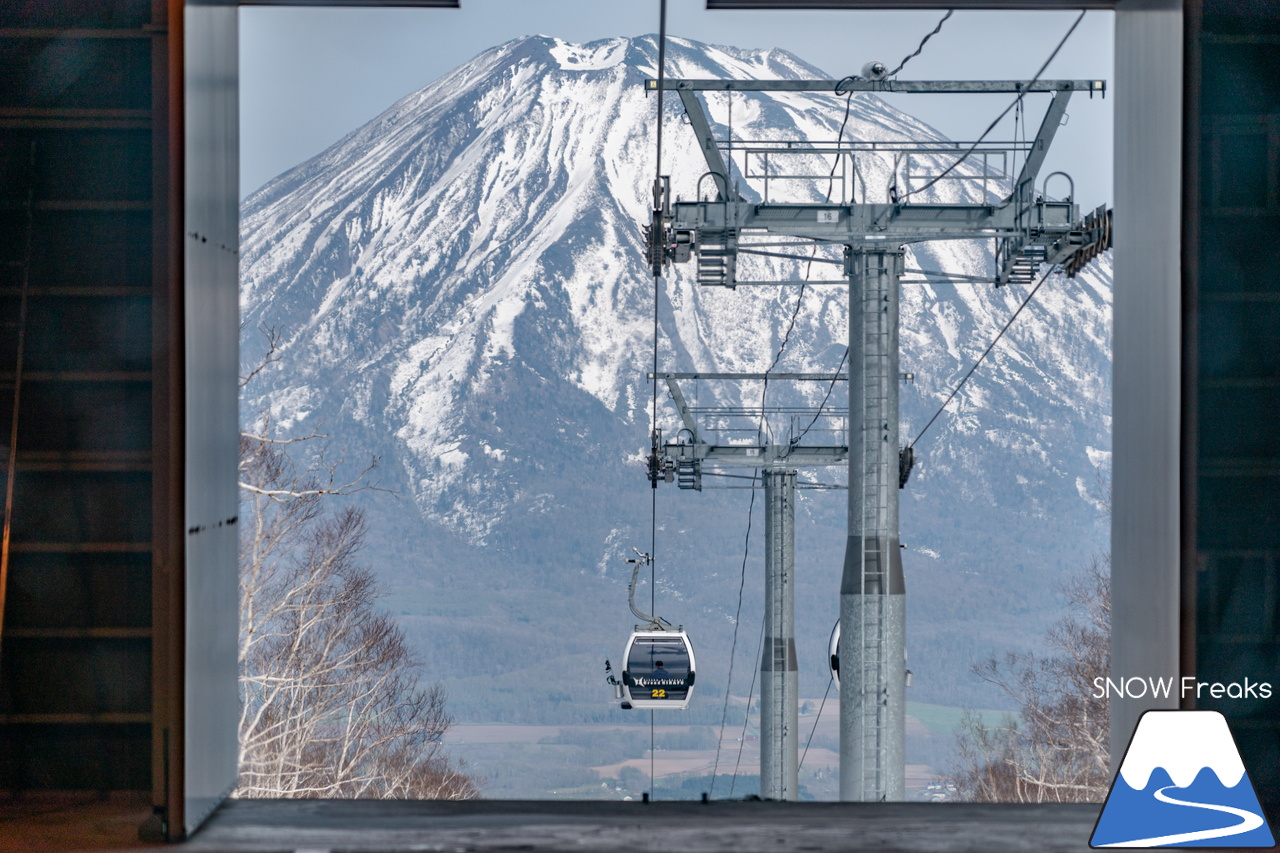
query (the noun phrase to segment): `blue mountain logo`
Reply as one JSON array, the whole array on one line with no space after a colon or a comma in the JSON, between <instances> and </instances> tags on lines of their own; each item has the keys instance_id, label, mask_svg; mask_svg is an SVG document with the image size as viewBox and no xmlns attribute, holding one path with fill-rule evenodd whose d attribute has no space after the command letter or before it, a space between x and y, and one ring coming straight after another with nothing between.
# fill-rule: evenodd
<instances>
[{"instance_id":1,"label":"blue mountain logo","mask_svg":"<svg viewBox=\"0 0 1280 853\"><path fill-rule=\"evenodd\" d=\"M1090 844L1094 848L1125 847L1194 847L1271 848L1276 845L1225 718L1217 711L1146 711L1140 719L1096 825Z\"/></svg>"}]
</instances>

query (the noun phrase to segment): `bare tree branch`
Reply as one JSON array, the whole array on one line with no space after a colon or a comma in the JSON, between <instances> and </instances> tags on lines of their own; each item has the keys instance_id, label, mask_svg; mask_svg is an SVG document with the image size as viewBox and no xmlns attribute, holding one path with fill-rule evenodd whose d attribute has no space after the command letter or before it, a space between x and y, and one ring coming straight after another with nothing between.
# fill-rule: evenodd
<instances>
[{"instance_id":1,"label":"bare tree branch","mask_svg":"<svg viewBox=\"0 0 1280 853\"><path fill-rule=\"evenodd\" d=\"M264 327L259 328L267 340L267 351L260 362L246 375L239 377L239 387L244 388L259 374L270 365L280 360L278 353L281 337L280 331L274 327ZM240 331L244 329L243 323Z\"/></svg>"},{"instance_id":2,"label":"bare tree branch","mask_svg":"<svg viewBox=\"0 0 1280 853\"><path fill-rule=\"evenodd\" d=\"M1110 672L1110 562L1107 555L1097 555L1082 573L1063 585L1072 611L1048 630L1046 640L1053 653L1046 657L1008 652L1002 661L992 658L974 665L971 671L1012 698L1019 708L1017 719L1010 715L1001 726L990 726L973 713L967 711L957 731L957 757L948 781L955 785L959 799L986 802L1102 802L1109 788L1109 710L1107 697L1095 697L1094 679Z\"/></svg>"},{"instance_id":3,"label":"bare tree branch","mask_svg":"<svg viewBox=\"0 0 1280 853\"><path fill-rule=\"evenodd\" d=\"M290 446L321 437L317 430L297 438L274 438L269 416L263 415L261 435L242 434L240 444L241 523L240 528L240 678L241 698L238 797L377 797L459 799L477 796L477 782L444 752L442 739L452 722L446 710L446 697L440 685L422 685L422 670L394 619L377 605L382 592L373 573L358 560L368 533L362 509L334 505L333 498L368 490L386 491L364 480L379 465L376 458L353 479L340 476L344 459L330 460L323 445L300 467L289 454ZM268 360L274 352L276 338L269 336Z\"/></svg>"}]
</instances>

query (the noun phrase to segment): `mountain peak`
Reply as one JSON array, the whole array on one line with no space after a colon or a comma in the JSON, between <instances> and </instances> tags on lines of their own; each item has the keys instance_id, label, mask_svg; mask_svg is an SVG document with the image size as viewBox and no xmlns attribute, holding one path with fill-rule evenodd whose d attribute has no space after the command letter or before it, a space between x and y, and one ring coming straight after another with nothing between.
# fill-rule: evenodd
<instances>
[{"instance_id":1,"label":"mountain peak","mask_svg":"<svg viewBox=\"0 0 1280 853\"><path fill-rule=\"evenodd\" d=\"M267 409L282 429L304 429L321 420L352 459L364 450L383 459L384 485L404 495L417 520L393 537L413 551L431 545L466 557L449 575L497 571L496 548L556 567L561 585L583 567L619 565L638 525L648 526L650 498L639 455L647 445L656 298L641 239L655 173L655 103L640 83L655 73L656 45L652 34L575 44L543 34L498 45L402 100L321 154L252 195L242 207L241 299L246 369L263 355L258 327L280 329L279 364L245 391L246 418ZM963 621L934 619L952 600L991 602L993 585L1019 604L1045 600L1053 573L1102 544L1094 509L1077 490L1096 478L1087 449L1108 447L1110 281L1105 266L1047 286L940 419L903 505L905 539L940 556L914 566L927 590L914 611L953 647L973 648ZM792 328L779 371L837 371L848 340L848 290L843 287L699 287L690 263L663 277L657 297L659 371L764 371ZM921 426L1015 308L1022 294L930 277L902 290L901 362L918 380L902 389L904 435ZM940 139L937 133L867 93L709 92L700 96L716 139L785 141L846 139L868 142ZM770 201L853 199L881 200L895 179L895 146L864 146L833 188L803 176L830 172L831 158L800 149L786 168L735 157L732 176L748 195L761 168L770 168ZM782 50L712 46L677 37L668 43L666 71L671 77L817 79L829 76ZM674 582L691 591L722 542L741 559L740 514L714 515L737 492L683 493L663 493L698 518L669 547L693 568ZM707 162L676 98L667 98L662 167L676 196L695 198ZM981 278L992 274L987 247L942 241L911 247L908 266ZM738 266L744 281L802 280L804 263L744 254ZM749 384L693 391L699 405L757 406L760 390ZM824 387L785 388L770 384L770 405L819 405ZM817 512L843 548L846 507L836 502ZM942 200L986 198L970 180L938 189ZM909 166L936 175L955 155L945 152ZM660 426L679 428L664 394L658 399ZM1038 636L1045 612L1037 609L1020 630ZM922 524L916 502L927 499L937 523ZM794 426L780 413L771 425L782 436ZM995 526L1001 541L976 543ZM840 274L814 267L814 280Z\"/></svg>"}]
</instances>

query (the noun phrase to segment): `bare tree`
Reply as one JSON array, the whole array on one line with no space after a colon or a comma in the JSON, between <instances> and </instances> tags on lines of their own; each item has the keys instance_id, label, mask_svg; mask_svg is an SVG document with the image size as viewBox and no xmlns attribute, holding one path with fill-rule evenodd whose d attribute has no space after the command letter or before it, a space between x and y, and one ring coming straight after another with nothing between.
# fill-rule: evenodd
<instances>
[{"instance_id":1,"label":"bare tree","mask_svg":"<svg viewBox=\"0 0 1280 853\"><path fill-rule=\"evenodd\" d=\"M1046 640L1053 653L1047 656L1010 653L1002 660L992 658L971 668L980 677L1001 689L1018 703L1018 716L1007 715L1000 725L989 726L973 712L967 712L958 730L956 764L947 780L956 786L958 799L985 802L1102 802L1109 788L1109 711L1107 697L1097 698L1094 678L1108 676L1110 657L1110 556L1100 554L1064 588L1073 611L1047 631Z\"/></svg>"},{"instance_id":2,"label":"bare tree","mask_svg":"<svg viewBox=\"0 0 1280 853\"><path fill-rule=\"evenodd\" d=\"M240 675L242 698L238 797L355 797L461 799L477 796L476 781L445 755L441 739L451 724L441 687L420 684L420 669L393 619L376 605L381 592L372 572L357 560L367 535L363 511L350 506L330 508L331 497L371 487L363 482L373 465L347 484L334 475L339 465L326 462L319 450L306 468L297 468L286 446L323 437L316 433L297 439L272 439L269 419L264 418L258 434L242 434L240 452L242 497L240 559L241 580Z\"/></svg>"}]
</instances>

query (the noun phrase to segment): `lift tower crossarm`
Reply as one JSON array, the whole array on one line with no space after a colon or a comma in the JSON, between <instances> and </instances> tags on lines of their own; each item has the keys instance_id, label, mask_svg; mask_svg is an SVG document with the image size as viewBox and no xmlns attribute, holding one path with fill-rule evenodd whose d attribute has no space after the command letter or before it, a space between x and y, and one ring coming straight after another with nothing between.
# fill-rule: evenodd
<instances>
[{"instance_id":1,"label":"lift tower crossarm","mask_svg":"<svg viewBox=\"0 0 1280 853\"><path fill-rule=\"evenodd\" d=\"M707 411L690 406L679 385L679 380L785 381L848 382L848 373L822 373L748 372L740 373L718 372L661 372L655 375L666 382L684 427L691 435L692 441L670 441L659 445L658 455L664 466L694 465L699 470L705 467L756 467L783 465L788 467L827 466L845 462L849 453L849 444L733 443L708 442L697 427L696 414ZM832 417L843 417L848 413L840 407L826 406L825 411ZM742 417L743 411L721 408L718 412ZM808 410L795 410L793 414L808 414ZM749 410L746 414L755 417L759 411ZM656 378L651 371L646 378Z\"/></svg>"},{"instance_id":2,"label":"lift tower crossarm","mask_svg":"<svg viewBox=\"0 0 1280 853\"><path fill-rule=\"evenodd\" d=\"M717 198L721 201L736 200L737 196L730 182L729 169L723 158L703 109L694 90L680 90L679 95L711 174L720 176L721 180L712 179L717 188Z\"/></svg>"},{"instance_id":3,"label":"lift tower crossarm","mask_svg":"<svg viewBox=\"0 0 1280 853\"><path fill-rule=\"evenodd\" d=\"M678 409L685 427L690 433L694 444L701 444L696 423L675 377L667 376L666 381L670 393Z\"/></svg>"},{"instance_id":4,"label":"lift tower crossarm","mask_svg":"<svg viewBox=\"0 0 1280 853\"><path fill-rule=\"evenodd\" d=\"M732 380L757 380L820 381L826 382L847 380L847 374L801 373L782 373L778 372L764 373L685 372L663 372L656 375L667 381L683 379ZM653 379L655 374L649 373L646 378Z\"/></svg>"},{"instance_id":5,"label":"lift tower crossarm","mask_svg":"<svg viewBox=\"0 0 1280 853\"><path fill-rule=\"evenodd\" d=\"M1018 205L1026 207L1034 198L1034 183L1057 131L1061 125L1072 93L1070 89L1058 91L1045 115L1022 168L1014 185L1013 195L1017 197Z\"/></svg>"},{"instance_id":6,"label":"lift tower crossarm","mask_svg":"<svg viewBox=\"0 0 1280 853\"><path fill-rule=\"evenodd\" d=\"M787 406L767 406L762 398L758 406L690 406L678 383L682 380L772 381L849 382L849 373L719 372L650 372L648 379L665 379L684 427L675 441L661 444L654 450L667 482L675 481L681 489L701 490L704 468L753 468L754 476L730 475L763 483L767 513L765 525L765 613L760 664L761 797L782 801L798 799L799 677L795 643L794 595L795 567L795 495L798 467L844 464L850 453L849 438L838 444L802 444L798 442L823 415L847 421L847 409L827 405L827 399L815 409ZM759 427L752 429L754 440L742 443L708 443L696 427L696 415L711 413L724 418L762 418L769 413L813 414L813 420L794 441L766 442ZM719 441L722 428L711 425L705 431L715 441Z\"/></svg>"},{"instance_id":7,"label":"lift tower crossarm","mask_svg":"<svg viewBox=\"0 0 1280 853\"><path fill-rule=\"evenodd\" d=\"M675 232L709 229L719 232L730 229L796 237L843 244L880 241L901 243L943 239L976 239L1024 235L1029 228L1033 236L1039 231L1065 235L1078 223L1074 203L1041 200L1021 212L1009 206L962 204L786 204L759 204L748 202L675 202L671 227Z\"/></svg>"},{"instance_id":8,"label":"lift tower crossarm","mask_svg":"<svg viewBox=\"0 0 1280 853\"><path fill-rule=\"evenodd\" d=\"M1105 95L1106 85L1103 80L980 81L814 80L754 80L686 79L664 78L661 87L663 91L769 91L834 93L838 84L841 93L854 92L917 93L977 93L981 94L1018 93L1043 93L1067 91L1086 91ZM660 83L655 79L646 79L645 90L657 91Z\"/></svg>"},{"instance_id":9,"label":"lift tower crossarm","mask_svg":"<svg viewBox=\"0 0 1280 853\"><path fill-rule=\"evenodd\" d=\"M738 253L783 254L763 250L814 243L814 257L789 259L842 263L849 290L848 406L843 412L819 407L814 422L824 413L846 419L844 445L766 444L759 427L743 431L704 423L706 435L751 432L751 443L710 443L691 426L703 412L672 391L689 436L657 446L654 457L679 487L699 489L704 466L761 468L769 510L766 540L766 651L761 660L762 717L761 794L770 799L795 799L798 784L794 733L798 692L793 647L791 581L793 540L791 498L796 467L848 461L848 532L842 576L840 660L849 680L841 685L840 798L847 801L901 800L905 792L905 585L900 558L898 490L904 485L904 450L899 443L899 308L904 244L936 240L995 239L996 285L1028 282L1043 264L1057 264L1070 275L1110 245L1111 214L1102 208L1081 221L1074 199L1055 201L1037 197L1035 182L1074 91L1106 94L1102 80L989 81L805 80L646 80L646 89L678 92L709 168L717 176L714 200L697 184L696 200L667 206L652 225L652 255L662 263L687 263L696 256L698 286L800 283L793 281L737 281ZM919 197L920 192L951 176L972 155L986 156L979 143L952 143L960 158L953 161L934 139L892 149L939 158L939 172L918 188L897 186L897 166L884 203L858 203L831 200L834 175L795 174L792 179L828 180L826 199L817 203L770 203L767 188L760 203L745 201L730 184L726 163L736 150L745 156L776 150L714 137L699 91L846 94L851 92L1053 95L1032 145L1010 144L1027 155L1007 197L993 203L945 204ZM767 141L785 152L840 157L881 150L839 138L832 143ZM763 400L758 408L721 409L724 418L766 415ZM844 248L843 262L815 250L818 246ZM982 159L982 201L987 202L987 165ZM683 378L711 378L711 374L690 374Z\"/></svg>"},{"instance_id":10,"label":"lift tower crossarm","mask_svg":"<svg viewBox=\"0 0 1280 853\"><path fill-rule=\"evenodd\" d=\"M783 464L793 467L826 466L839 464L848 459L848 447L844 445L833 445L825 446L809 445L790 447L784 443L769 445L714 445L704 444L684 446L668 444L661 449L665 457L675 459L696 459L706 467L761 467L777 464Z\"/></svg>"}]
</instances>

